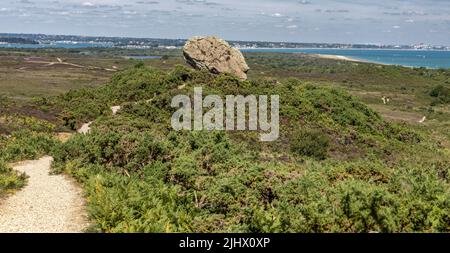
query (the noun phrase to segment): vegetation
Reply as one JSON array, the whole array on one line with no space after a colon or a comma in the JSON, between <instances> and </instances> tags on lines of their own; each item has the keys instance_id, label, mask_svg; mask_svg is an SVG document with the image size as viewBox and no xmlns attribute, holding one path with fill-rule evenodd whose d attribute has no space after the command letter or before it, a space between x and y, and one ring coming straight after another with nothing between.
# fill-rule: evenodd
<instances>
[{"instance_id":1,"label":"vegetation","mask_svg":"<svg viewBox=\"0 0 450 253\"><path fill-rule=\"evenodd\" d=\"M430 106L433 100L442 96L441 91L429 93L434 88L448 81L449 71L406 68L342 62L279 54L246 54L252 69L249 81L241 81L229 75L213 75L174 65L182 60L171 54L169 60L123 61L113 57L103 61L97 59L111 52L95 51L98 65L118 61L124 70L113 75L105 85L79 85L70 91L70 84L55 93L59 96L0 102L0 179L4 189L15 189L24 184L24 176L13 173L5 163L51 154L55 159L54 166L55 173L66 173L76 178L84 187L94 231L109 232L411 232L450 232L450 134L448 126L450 116L444 104ZM260 142L258 133L246 131L186 131L174 132L170 124L170 118L175 109L170 107L172 97L179 94L193 95L193 87L202 86L204 95L253 94L280 94L280 139L270 143ZM74 130L89 121L94 121L91 132L87 135L77 134L64 143L55 141L54 132ZM420 118L424 115L433 120L422 127L416 121L386 120L397 113L410 113ZM381 96L392 97L391 104L381 105ZM110 106L122 105L117 115L112 115ZM86 58L80 53L75 61L83 62Z\"/></svg>"},{"instance_id":2,"label":"vegetation","mask_svg":"<svg viewBox=\"0 0 450 253\"><path fill-rule=\"evenodd\" d=\"M1 197L5 194L11 191L19 188L23 186L25 182L25 178L26 179L24 174L20 174L16 172L11 170L5 163L4 161L0 161L0 197Z\"/></svg>"},{"instance_id":3,"label":"vegetation","mask_svg":"<svg viewBox=\"0 0 450 253\"><path fill-rule=\"evenodd\" d=\"M316 158L322 160L327 157L327 151L329 144L329 138L325 135L318 131L309 131L301 130L294 133L295 140L294 138L291 143L291 148L292 152L305 156Z\"/></svg>"},{"instance_id":4,"label":"vegetation","mask_svg":"<svg viewBox=\"0 0 450 253\"><path fill-rule=\"evenodd\" d=\"M35 159L49 153L52 147L56 144L56 140L53 138L52 133L55 129L55 125L48 121L39 119L35 117L23 115L18 112L25 113L19 108L15 108L14 114L7 104L5 99L0 104L2 107L0 111L0 196L17 189L25 185L26 175L12 171L8 163L18 162L22 160Z\"/></svg>"},{"instance_id":5,"label":"vegetation","mask_svg":"<svg viewBox=\"0 0 450 253\"><path fill-rule=\"evenodd\" d=\"M430 92L430 96L436 99L432 102L432 105L441 104L445 104L450 103L450 88L446 87L442 85L437 85L439 86L435 86Z\"/></svg>"},{"instance_id":6,"label":"vegetation","mask_svg":"<svg viewBox=\"0 0 450 253\"><path fill-rule=\"evenodd\" d=\"M89 135L78 135L54 149L55 169L72 175L84 185L88 196L90 214L96 223L93 229L106 232L367 232L371 231L394 232L429 231L441 232L449 231L450 212L449 169L447 151L425 138L426 133L384 121L379 115L343 90L307 83L292 79L276 84L269 80L241 81L226 75L214 76L180 67L167 73L139 65L114 76L111 82L99 88L74 91L48 102L47 106L59 106L76 124L97 118ZM202 85L205 94L281 94L281 136L279 141L270 144L258 142L254 132L172 132L170 125L170 116L175 109L169 107L172 96L183 93L193 94L193 87ZM117 116L110 114L108 106L122 103L124 107ZM86 115L83 105L97 109ZM305 137L306 144L301 143L301 136Z\"/></svg>"}]
</instances>

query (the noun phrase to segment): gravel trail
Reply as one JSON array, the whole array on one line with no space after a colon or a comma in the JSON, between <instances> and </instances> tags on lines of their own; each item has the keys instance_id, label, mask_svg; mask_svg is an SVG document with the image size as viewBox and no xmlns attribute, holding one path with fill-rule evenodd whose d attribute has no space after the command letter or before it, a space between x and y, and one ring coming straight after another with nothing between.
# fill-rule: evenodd
<instances>
[{"instance_id":1,"label":"gravel trail","mask_svg":"<svg viewBox=\"0 0 450 253\"><path fill-rule=\"evenodd\" d=\"M83 134L88 134L90 132L91 128L90 125L94 122L90 122L83 124L79 130L76 132Z\"/></svg>"},{"instance_id":2,"label":"gravel trail","mask_svg":"<svg viewBox=\"0 0 450 253\"><path fill-rule=\"evenodd\" d=\"M14 169L20 172L24 172L29 176L27 185L15 194L0 203L0 233L33 233L65 233L82 232L88 225L84 202L82 192L71 179L63 175L49 175L51 164L54 158L46 156L38 160L22 162L14 166Z\"/></svg>"}]
</instances>

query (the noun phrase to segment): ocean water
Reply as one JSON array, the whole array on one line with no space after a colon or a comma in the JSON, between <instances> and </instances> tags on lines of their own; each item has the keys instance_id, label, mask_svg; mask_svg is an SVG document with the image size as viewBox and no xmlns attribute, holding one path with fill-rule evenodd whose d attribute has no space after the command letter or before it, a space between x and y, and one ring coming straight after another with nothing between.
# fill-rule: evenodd
<instances>
[{"instance_id":1,"label":"ocean water","mask_svg":"<svg viewBox=\"0 0 450 253\"><path fill-rule=\"evenodd\" d=\"M266 52L289 53L325 54L330 55L339 55L349 57L358 60L367 61L376 63L414 67L439 68L450 68L450 51L422 50L378 50L356 49L242 49L243 52ZM114 43L77 43L56 42L48 44L0 44L0 48L25 48L29 49L44 48L79 48L100 47L107 48L114 47Z\"/></svg>"},{"instance_id":2,"label":"ocean water","mask_svg":"<svg viewBox=\"0 0 450 253\"><path fill-rule=\"evenodd\" d=\"M339 55L349 57L358 60L367 61L376 63L414 67L439 68L450 68L450 51L422 50L375 50L353 49L242 49L243 52L266 52L289 53L325 54L328 55Z\"/></svg>"}]
</instances>

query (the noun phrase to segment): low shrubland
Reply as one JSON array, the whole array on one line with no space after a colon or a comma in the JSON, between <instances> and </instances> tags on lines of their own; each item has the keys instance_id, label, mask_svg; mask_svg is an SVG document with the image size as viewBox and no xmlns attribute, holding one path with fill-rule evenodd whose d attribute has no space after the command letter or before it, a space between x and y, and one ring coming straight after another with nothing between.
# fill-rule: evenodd
<instances>
[{"instance_id":1,"label":"low shrubland","mask_svg":"<svg viewBox=\"0 0 450 253\"><path fill-rule=\"evenodd\" d=\"M13 132L9 135L0 135L0 195L22 187L25 183L26 175L18 173L12 170L8 164L24 160L36 159L43 155L48 154L53 147L57 142L52 135L54 125L47 121L39 120L35 118L18 115L5 115L0 118L3 128Z\"/></svg>"},{"instance_id":2,"label":"low shrubland","mask_svg":"<svg viewBox=\"0 0 450 253\"><path fill-rule=\"evenodd\" d=\"M430 92L430 96L434 98L432 105L442 104L446 104L450 103L450 88L443 85L436 85Z\"/></svg>"},{"instance_id":3,"label":"low shrubland","mask_svg":"<svg viewBox=\"0 0 450 253\"><path fill-rule=\"evenodd\" d=\"M405 125L389 123L357 99L343 90L292 79L276 82L269 80L240 81L229 75L214 75L179 67L168 73L139 65L114 76L111 82L101 87L73 91L45 102L41 106L58 108L66 125L73 128L93 119L91 134L76 135L65 143L56 144L51 153L55 159L55 171L69 173L84 185L94 231L113 232L391 232L445 232L450 230L450 170L447 150L433 142L425 133ZM260 143L255 132L241 131L231 132L215 131L175 132L170 125L170 117L174 110L170 105L171 98L178 94L192 95L195 86L202 86L204 94L280 95L280 138L274 143ZM121 104L123 108L114 116L108 107Z\"/></svg>"}]
</instances>

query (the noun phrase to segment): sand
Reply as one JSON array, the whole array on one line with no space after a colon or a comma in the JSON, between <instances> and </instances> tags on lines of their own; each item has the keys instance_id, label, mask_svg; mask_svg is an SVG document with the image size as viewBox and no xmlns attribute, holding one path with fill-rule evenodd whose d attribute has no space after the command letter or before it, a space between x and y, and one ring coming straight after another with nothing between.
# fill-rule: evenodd
<instances>
[{"instance_id":1,"label":"sand","mask_svg":"<svg viewBox=\"0 0 450 253\"><path fill-rule=\"evenodd\" d=\"M88 221L82 191L73 181L66 176L62 175L49 175L53 158L47 156L38 160L22 162L12 167L17 171L26 173L29 177L26 186L18 192L5 200L0 205L0 233L72 233L83 232L88 226Z\"/></svg>"}]
</instances>

